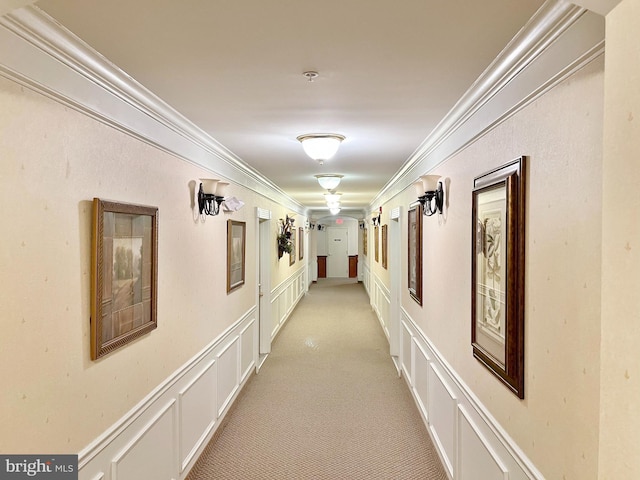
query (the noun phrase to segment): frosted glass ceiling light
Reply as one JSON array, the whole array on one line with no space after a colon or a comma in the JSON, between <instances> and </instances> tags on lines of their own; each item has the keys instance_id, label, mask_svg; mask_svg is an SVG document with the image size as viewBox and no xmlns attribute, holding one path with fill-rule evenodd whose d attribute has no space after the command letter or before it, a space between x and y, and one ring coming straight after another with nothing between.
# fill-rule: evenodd
<instances>
[{"instance_id":1,"label":"frosted glass ceiling light","mask_svg":"<svg viewBox=\"0 0 640 480\"><path fill-rule=\"evenodd\" d=\"M334 194L329 193L325 193L324 196L327 203L333 203L340 202L341 197L342 193L332 193Z\"/></svg>"},{"instance_id":2,"label":"frosted glass ceiling light","mask_svg":"<svg viewBox=\"0 0 640 480\"><path fill-rule=\"evenodd\" d=\"M320 185L323 189L330 190L334 190L339 184L344 175L332 174L319 174L315 175Z\"/></svg>"},{"instance_id":3,"label":"frosted glass ceiling light","mask_svg":"<svg viewBox=\"0 0 640 480\"><path fill-rule=\"evenodd\" d=\"M339 213L340 212L340 208L330 208L330 213L333 215L335 215Z\"/></svg>"},{"instance_id":4,"label":"frosted glass ceiling light","mask_svg":"<svg viewBox=\"0 0 640 480\"><path fill-rule=\"evenodd\" d=\"M307 134L296 137L301 143L306 154L311 158L317 161L322 165L324 161L332 158L336 154L341 142L346 139L344 136L337 134Z\"/></svg>"}]
</instances>

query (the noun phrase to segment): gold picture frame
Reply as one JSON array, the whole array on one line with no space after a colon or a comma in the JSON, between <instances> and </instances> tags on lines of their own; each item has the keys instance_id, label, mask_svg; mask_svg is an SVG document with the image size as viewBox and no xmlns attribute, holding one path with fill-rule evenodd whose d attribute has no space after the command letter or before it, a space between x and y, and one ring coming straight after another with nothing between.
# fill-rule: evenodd
<instances>
[{"instance_id":1,"label":"gold picture frame","mask_svg":"<svg viewBox=\"0 0 640 480\"><path fill-rule=\"evenodd\" d=\"M363 254L364 256L368 256L368 232L369 230L365 224L363 231Z\"/></svg>"},{"instance_id":2,"label":"gold picture frame","mask_svg":"<svg viewBox=\"0 0 640 480\"><path fill-rule=\"evenodd\" d=\"M502 166L475 178L472 199L472 337L473 355L512 391L520 398L524 398L524 301L526 158L520 157Z\"/></svg>"},{"instance_id":3,"label":"gold picture frame","mask_svg":"<svg viewBox=\"0 0 640 480\"><path fill-rule=\"evenodd\" d=\"M237 221L229 219L227 222L227 294L241 287L245 282L245 266L246 244L246 222Z\"/></svg>"},{"instance_id":4,"label":"gold picture frame","mask_svg":"<svg viewBox=\"0 0 640 480\"><path fill-rule=\"evenodd\" d=\"M382 245L382 267L386 269L388 268L388 248L387 241L388 243L387 230L388 228L386 224L382 226L381 235L382 237L381 241Z\"/></svg>"},{"instance_id":5,"label":"gold picture frame","mask_svg":"<svg viewBox=\"0 0 640 480\"><path fill-rule=\"evenodd\" d=\"M95 360L110 353L157 328L157 275L158 253L158 208L103 200L93 198L93 220L91 266L91 324L90 329L91 359Z\"/></svg>"}]
</instances>

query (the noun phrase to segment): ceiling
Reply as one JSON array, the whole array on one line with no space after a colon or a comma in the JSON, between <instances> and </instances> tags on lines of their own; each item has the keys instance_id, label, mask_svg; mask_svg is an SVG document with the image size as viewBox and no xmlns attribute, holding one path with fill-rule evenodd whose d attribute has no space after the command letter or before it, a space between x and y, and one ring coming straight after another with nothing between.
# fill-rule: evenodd
<instances>
[{"instance_id":1,"label":"ceiling","mask_svg":"<svg viewBox=\"0 0 640 480\"><path fill-rule=\"evenodd\" d=\"M320 173L338 173L345 176L337 191L342 193L342 209L364 209L392 176L396 173L456 102L541 5L543 0L297 0L114 0L40 0L35 4L262 174L310 210L326 210L323 192L313 176ZM296 137L306 133L339 133L346 137L335 157L321 165L307 157ZM309 70L317 71L320 77L310 83L302 73Z\"/></svg>"}]
</instances>

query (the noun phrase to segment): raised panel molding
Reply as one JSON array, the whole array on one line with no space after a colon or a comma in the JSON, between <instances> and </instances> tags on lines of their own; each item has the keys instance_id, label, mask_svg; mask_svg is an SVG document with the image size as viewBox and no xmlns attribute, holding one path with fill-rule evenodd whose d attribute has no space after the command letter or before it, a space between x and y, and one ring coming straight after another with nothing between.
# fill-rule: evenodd
<instances>
[{"instance_id":1,"label":"raised panel molding","mask_svg":"<svg viewBox=\"0 0 640 480\"><path fill-rule=\"evenodd\" d=\"M456 464L456 455L458 443L457 432L457 411L458 403L456 395L449 385L447 381L434 364L430 362L428 371L429 373L428 379L430 392L428 405L429 415L429 428L433 438L441 454L445 468L446 468L451 478L456 478L454 467Z\"/></svg>"},{"instance_id":2,"label":"raised panel molding","mask_svg":"<svg viewBox=\"0 0 640 480\"><path fill-rule=\"evenodd\" d=\"M223 413L230 403L236 392L239 387L239 368L240 370L239 359L240 355L239 350L239 341L240 337L236 336L217 354L217 362L219 366L218 385L218 413L219 417Z\"/></svg>"},{"instance_id":3,"label":"raised panel molding","mask_svg":"<svg viewBox=\"0 0 640 480\"><path fill-rule=\"evenodd\" d=\"M402 309L401 346L402 371L406 382L422 415L423 419L450 478L457 480L481 479L518 480L544 480L544 477L455 371L404 309Z\"/></svg>"},{"instance_id":4,"label":"raised panel molding","mask_svg":"<svg viewBox=\"0 0 640 480\"><path fill-rule=\"evenodd\" d=\"M294 274L272 290L270 299L271 303L271 316L273 328L271 334L271 340L275 339L276 335L284 325L297 304L304 294L304 269L298 269Z\"/></svg>"},{"instance_id":5,"label":"raised panel molding","mask_svg":"<svg viewBox=\"0 0 640 480\"><path fill-rule=\"evenodd\" d=\"M202 451L210 440L242 388L249 378L257 356L257 323L255 319L256 310L254 306L205 348L170 376L126 415L79 453L79 480L94 480L102 478L106 480L139 480L143 478L184 479ZM150 468L154 470L149 478Z\"/></svg>"},{"instance_id":6,"label":"raised panel molding","mask_svg":"<svg viewBox=\"0 0 640 480\"><path fill-rule=\"evenodd\" d=\"M212 360L195 378L179 391L178 398L179 428L179 435L180 471L183 472L188 464L192 461L198 447L211 431L215 425L218 415L216 408L217 402L217 395L216 388L217 382L216 361Z\"/></svg>"},{"instance_id":7,"label":"raised panel molding","mask_svg":"<svg viewBox=\"0 0 640 480\"><path fill-rule=\"evenodd\" d=\"M373 288L374 290L372 298L372 306L388 341L389 339L389 317L391 301L390 299L391 295L389 289L384 284L381 279L374 274L373 277Z\"/></svg>"},{"instance_id":8,"label":"raised panel molding","mask_svg":"<svg viewBox=\"0 0 640 480\"><path fill-rule=\"evenodd\" d=\"M173 459L173 442L175 427L175 417L174 412L175 402L173 399L169 404L162 408L154 418L140 430L133 440L120 451L112 461L112 480L138 480L142 478L177 478L176 468Z\"/></svg>"},{"instance_id":9,"label":"raised panel molding","mask_svg":"<svg viewBox=\"0 0 640 480\"><path fill-rule=\"evenodd\" d=\"M483 478L501 480L509 480L509 472L504 464L491 446L489 441L481 432L463 406L458 407L459 419L459 429L458 433L459 443L459 461L457 469L458 473L456 478L460 480L474 480L478 478Z\"/></svg>"}]
</instances>

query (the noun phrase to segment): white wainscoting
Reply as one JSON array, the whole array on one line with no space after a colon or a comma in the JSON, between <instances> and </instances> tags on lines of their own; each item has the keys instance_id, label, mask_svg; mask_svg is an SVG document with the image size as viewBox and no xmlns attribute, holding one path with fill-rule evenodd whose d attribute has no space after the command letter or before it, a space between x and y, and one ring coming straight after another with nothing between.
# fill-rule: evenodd
<instances>
[{"instance_id":1,"label":"white wainscoting","mask_svg":"<svg viewBox=\"0 0 640 480\"><path fill-rule=\"evenodd\" d=\"M362 265L362 282L366 291L370 298L371 298L370 286L371 284L371 272L369 268L367 260L363 260Z\"/></svg>"},{"instance_id":2,"label":"white wainscoting","mask_svg":"<svg viewBox=\"0 0 640 480\"><path fill-rule=\"evenodd\" d=\"M388 341L390 337L389 330L391 295L389 290L375 274L372 277L371 291L369 293L372 307L377 316Z\"/></svg>"},{"instance_id":3,"label":"white wainscoting","mask_svg":"<svg viewBox=\"0 0 640 480\"><path fill-rule=\"evenodd\" d=\"M257 352L257 330L256 311L255 306L198 354L168 378L127 414L79 454L79 480L102 480L184 479L226 414L255 367Z\"/></svg>"},{"instance_id":4,"label":"white wainscoting","mask_svg":"<svg viewBox=\"0 0 640 480\"><path fill-rule=\"evenodd\" d=\"M271 340L273 340L286 321L305 292L304 277L304 269L299 269L296 273L271 291L271 311L272 327Z\"/></svg>"},{"instance_id":5,"label":"white wainscoting","mask_svg":"<svg viewBox=\"0 0 640 480\"><path fill-rule=\"evenodd\" d=\"M544 479L542 475L476 397L403 309L401 321L401 362L403 375L412 393L449 477L455 480L511 480Z\"/></svg>"}]
</instances>

